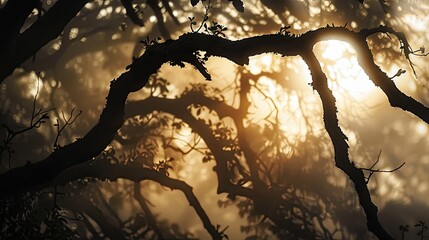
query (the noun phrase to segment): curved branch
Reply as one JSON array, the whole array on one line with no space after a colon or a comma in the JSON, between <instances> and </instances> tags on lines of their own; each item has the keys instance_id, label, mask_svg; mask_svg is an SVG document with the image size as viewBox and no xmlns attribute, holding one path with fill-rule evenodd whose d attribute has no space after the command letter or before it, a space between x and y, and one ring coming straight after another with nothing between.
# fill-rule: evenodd
<instances>
[{"instance_id":1,"label":"curved branch","mask_svg":"<svg viewBox=\"0 0 429 240\"><path fill-rule=\"evenodd\" d=\"M100 154L113 139L117 131L123 124L125 102L129 93L140 90L147 82L149 77L159 69L163 63L180 63L186 60L181 57L197 51L205 51L207 56L216 56L226 58L240 65L248 64L250 56L270 52L277 53L286 56L305 55L309 64L315 79L326 79L311 51L312 47L319 41L334 39L348 42L356 49L359 63L372 79L387 95L392 106L397 106L416 115L429 124L429 109L417 101L401 92L379 68L374 62L366 41L365 32L354 32L342 27L329 27L308 32L299 36L278 34L257 36L233 41L216 36L199 33L192 33L183 35L177 39L151 45L142 56L134 60L129 67L129 71L124 73L117 79L112 81L106 104L99 121L82 139L57 150L45 159L35 164L31 164L11 170L0 175L0 189L5 193L23 190L49 182L62 171L73 166L91 159ZM340 159L348 159L348 146L345 138L338 126L338 122L335 112L335 100L323 82L314 81L315 86L322 98L325 110L330 112L325 114L326 127L334 143L337 166L349 173L350 178L354 179L356 190L360 195L360 199L370 199L366 187L360 183L363 178L363 173L348 162ZM379 225L376 215L377 209L371 202L361 201L367 214L368 226L378 237L390 237ZM220 173L225 172L226 156L221 155L215 159L222 160L222 164L215 168L223 167ZM197 126L205 124L187 115L188 121L193 121ZM384 28L375 28L374 32L384 32ZM83 4L84 0L76 0L75 2ZM198 133L209 136L210 132ZM228 177L218 175L219 178Z\"/></svg>"},{"instance_id":2,"label":"curved branch","mask_svg":"<svg viewBox=\"0 0 429 240\"><path fill-rule=\"evenodd\" d=\"M214 226L197 198L192 191L192 187L183 181L171 178L159 172L149 168L127 165L111 164L106 161L99 160L92 164L83 164L73 169L68 170L59 176L53 181L57 184L63 184L74 180L86 178L88 177L103 180L115 181L120 178L127 179L135 182L139 182L147 180L151 180L158 183L163 186L176 190L182 191L189 203L194 209L201 220L205 228L209 233L213 239L222 239L221 235Z\"/></svg>"},{"instance_id":3,"label":"curved branch","mask_svg":"<svg viewBox=\"0 0 429 240\"><path fill-rule=\"evenodd\" d=\"M328 87L327 78L322 70L318 61L311 49L309 49L308 53L301 56L310 68L313 81L313 86L318 93L322 101L324 116L324 124L334 146L336 166L342 170L352 181L359 198L359 202L366 214L368 229L376 235L380 239L393 239L384 229L379 222L377 214L378 210L374 203L372 202L370 194L366 184L366 180L363 171L360 169L355 167L349 158L347 139L346 135L342 131L338 124L336 101L331 91Z\"/></svg>"},{"instance_id":4,"label":"curved branch","mask_svg":"<svg viewBox=\"0 0 429 240\"><path fill-rule=\"evenodd\" d=\"M181 119L191 127L192 131L200 135L213 154L217 165L214 169L218 178L218 193L227 193L230 198L237 196L241 196L250 199L254 202L256 212L264 215L279 227L295 232L300 236L307 236L306 238L313 239L300 226L296 224L290 219L286 219L278 214L278 210L276 204L267 204L267 198L274 202L281 198L276 192L267 188L261 180L259 187L258 185L259 177L251 176L251 180L255 188L251 189L231 183L228 169L227 162L232 156L228 153L222 150L221 146L213 136L211 128L202 121L195 119L189 111L188 106L197 103L213 109L218 113L220 117L230 116L235 121L239 121L234 108L229 106L223 102L218 102L205 96L200 92L190 92L177 99L169 99L153 97L138 101L128 103L126 109L126 117L132 117L138 115L145 115L155 111L160 111L172 114L177 118Z\"/></svg>"},{"instance_id":5,"label":"curved branch","mask_svg":"<svg viewBox=\"0 0 429 240\"><path fill-rule=\"evenodd\" d=\"M24 32L17 36L15 50L12 55L5 55L1 54L0 59L1 66L0 69L0 83L13 72L15 68L21 65L25 61L35 54L36 54L38 50L51 41L58 37L62 32L64 28L78 13L88 2L88 0L59 0L41 17L26 30Z\"/></svg>"},{"instance_id":6,"label":"curved branch","mask_svg":"<svg viewBox=\"0 0 429 240\"><path fill-rule=\"evenodd\" d=\"M245 188L231 183L227 163L232 157L231 153L223 151L222 147L213 135L211 128L202 121L195 118L187 109L187 107L203 98L195 98L195 95L189 94L182 98L180 102L175 99L170 99L151 97L144 100L136 101L127 103L126 112L126 118L138 115L145 115L155 111L162 111L173 115L178 118L180 118L185 122L203 139L207 146L213 153L216 164L214 171L216 172L218 179L218 193L229 193L233 195L245 196L252 199L254 194L251 189ZM226 111L230 111L234 108L229 108L224 105ZM143 109L142 106L146 106Z\"/></svg>"},{"instance_id":7,"label":"curved branch","mask_svg":"<svg viewBox=\"0 0 429 240\"><path fill-rule=\"evenodd\" d=\"M404 110L412 113L424 121L429 125L429 109L421 103L399 90L393 81L388 77L386 73L381 70L380 67L375 64L373 56L367 44L360 44L355 46L356 50L359 54L357 56L358 62L362 67L366 73L371 79L375 85L381 88L388 98L389 102L392 107L398 107ZM409 57L410 53L410 48L406 39L403 33L399 33L390 28L381 26L383 27L376 28L382 32L391 33L398 37L403 45L404 54L408 61L410 61ZM370 36L374 31L367 30L362 32L362 36Z\"/></svg>"}]
</instances>

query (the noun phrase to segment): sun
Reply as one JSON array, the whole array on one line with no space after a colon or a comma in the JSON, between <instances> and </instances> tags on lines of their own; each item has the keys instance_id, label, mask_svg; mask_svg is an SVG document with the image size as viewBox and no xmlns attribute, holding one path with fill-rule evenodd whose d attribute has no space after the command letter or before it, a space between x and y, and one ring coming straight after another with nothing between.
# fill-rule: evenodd
<instances>
[{"instance_id":1,"label":"sun","mask_svg":"<svg viewBox=\"0 0 429 240\"><path fill-rule=\"evenodd\" d=\"M343 95L347 95L359 100L367 97L372 94L376 87L358 63L355 50L353 49L351 45L345 42L336 40L330 40L328 41L323 41L315 45L314 51L324 71L328 78L328 83L331 90L336 94ZM248 69L253 74L258 74L265 71L272 71L277 62L274 60L274 56L271 54L262 54L250 58Z\"/></svg>"},{"instance_id":2,"label":"sun","mask_svg":"<svg viewBox=\"0 0 429 240\"><path fill-rule=\"evenodd\" d=\"M332 40L323 42L321 43L324 45L324 49L322 53L322 57L325 59L332 60L338 60L343 57L345 52L347 51L349 46L345 43L341 41L335 40Z\"/></svg>"},{"instance_id":3,"label":"sun","mask_svg":"<svg viewBox=\"0 0 429 240\"><path fill-rule=\"evenodd\" d=\"M287 62L283 62L278 60L276 55L270 54L262 54L250 58L247 70L251 73L255 75L265 72L276 72L280 64L282 64L287 67L292 76L284 85L280 84L281 81L286 81L286 78L282 79L272 79L267 76L261 76L254 82L255 90L250 92L250 96L254 105L249 111L249 117L253 123L269 123L275 121L279 121L279 130L297 143L305 140L310 132L317 135L323 127L322 123L307 125L308 119L317 119L321 112L318 98L311 87L306 84L302 87L297 82L312 82L311 73L303 60L293 59L295 65L291 68ZM342 109L358 105L349 105L350 101L358 103L367 103L378 99L379 94L376 87L359 64L357 58L357 54L350 44L342 41L330 40L317 43L313 50L322 68L328 79L328 86L332 91L337 101L339 109ZM354 108L353 111L359 110L361 108ZM292 75L292 69L297 71Z\"/></svg>"},{"instance_id":4,"label":"sun","mask_svg":"<svg viewBox=\"0 0 429 240\"><path fill-rule=\"evenodd\" d=\"M371 94L376 88L376 87L358 63L355 50L348 43L336 40L331 40L318 43L315 47L315 52L328 78L328 83L331 90L340 94L344 94L349 95L355 98L364 98Z\"/></svg>"}]
</instances>

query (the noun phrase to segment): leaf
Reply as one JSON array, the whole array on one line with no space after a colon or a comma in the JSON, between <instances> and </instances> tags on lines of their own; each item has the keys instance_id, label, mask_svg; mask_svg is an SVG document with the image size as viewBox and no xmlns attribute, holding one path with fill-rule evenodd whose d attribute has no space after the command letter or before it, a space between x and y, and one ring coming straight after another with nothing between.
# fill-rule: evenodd
<instances>
[{"instance_id":1,"label":"leaf","mask_svg":"<svg viewBox=\"0 0 429 240\"><path fill-rule=\"evenodd\" d=\"M233 0L233 5L237 11L242 12L244 12L244 6L242 1L240 0Z\"/></svg>"},{"instance_id":2,"label":"leaf","mask_svg":"<svg viewBox=\"0 0 429 240\"><path fill-rule=\"evenodd\" d=\"M198 0L191 0L191 5L194 6L200 1Z\"/></svg>"}]
</instances>

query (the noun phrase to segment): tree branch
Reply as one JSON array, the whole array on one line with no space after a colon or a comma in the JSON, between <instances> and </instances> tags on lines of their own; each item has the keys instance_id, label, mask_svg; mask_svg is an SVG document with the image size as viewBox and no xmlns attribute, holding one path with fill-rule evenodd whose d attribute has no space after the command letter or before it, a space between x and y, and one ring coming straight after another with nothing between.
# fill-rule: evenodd
<instances>
[{"instance_id":1,"label":"tree branch","mask_svg":"<svg viewBox=\"0 0 429 240\"><path fill-rule=\"evenodd\" d=\"M251 189L245 188L231 183L228 168L228 160L232 158L231 153L223 151L222 147L213 135L211 128L202 121L196 119L187 109L187 107L203 98L195 98L195 94L190 94L180 100L174 99L170 99L151 97L141 101L129 102L126 108L126 116L127 118L138 115L145 115L155 111L161 111L172 114L176 117L180 118L190 126L196 134L202 137L207 146L213 153L216 164L214 170L217 174L218 180L218 193L231 193L235 195L245 196L250 198L254 197ZM148 106L143 108L142 106Z\"/></svg>"},{"instance_id":2,"label":"tree branch","mask_svg":"<svg viewBox=\"0 0 429 240\"><path fill-rule=\"evenodd\" d=\"M83 196L79 196L79 200L75 201L72 199L66 200L62 200L67 202L67 206L71 208L76 212L83 212L95 221L105 235L106 235L111 239L125 239L124 235L119 227L114 224L110 223L101 210L101 209L94 205L92 201ZM98 235L93 237L100 237ZM92 234L96 234L93 231Z\"/></svg>"},{"instance_id":3,"label":"tree branch","mask_svg":"<svg viewBox=\"0 0 429 240\"><path fill-rule=\"evenodd\" d=\"M393 239L384 229L378 220L378 210L374 203L372 202L370 194L366 184L366 180L363 171L360 169L355 167L353 163L349 160L347 138L340 128L338 124L336 101L331 91L328 87L327 78L322 70L318 61L311 49L308 49L308 52L302 56L309 67L312 76L314 89L318 92L322 101L324 116L324 124L334 146L336 166L342 170L353 182L359 198L359 202L366 214L368 229L376 235L380 239Z\"/></svg>"},{"instance_id":4,"label":"tree branch","mask_svg":"<svg viewBox=\"0 0 429 240\"><path fill-rule=\"evenodd\" d=\"M149 6L153 11L157 20L157 24L158 28L164 39L169 39L171 38L170 33L167 28L164 21L164 17L162 13L161 9L158 4L159 1L157 0L148 0L147 3Z\"/></svg>"},{"instance_id":5,"label":"tree branch","mask_svg":"<svg viewBox=\"0 0 429 240\"><path fill-rule=\"evenodd\" d=\"M141 193L140 188L140 182L136 182L135 181L133 190L134 194L134 198L139 204L142 209L149 224L148 224L153 230L156 234L158 236L159 240L163 240L165 239L161 231L158 227L156 221L156 219L153 214Z\"/></svg>"},{"instance_id":6,"label":"tree branch","mask_svg":"<svg viewBox=\"0 0 429 240\"><path fill-rule=\"evenodd\" d=\"M147 180L151 180L156 182L163 186L173 189L182 191L189 203L194 209L201 220L205 228L209 233L213 239L222 239L220 234L210 220L208 216L202 207L199 201L192 191L192 187L183 181L171 178L155 170L148 168L128 165L112 164L102 160L98 160L94 164L90 165L86 163L71 169L58 176L54 181L57 184L63 184L74 180L86 178L88 177L103 180L115 181L120 178L127 179L135 182L139 182Z\"/></svg>"},{"instance_id":7,"label":"tree branch","mask_svg":"<svg viewBox=\"0 0 429 240\"><path fill-rule=\"evenodd\" d=\"M133 23L139 26L144 26L143 20L140 17L136 9L133 8L132 4L132 0L121 0L121 2L124 7L126 11L126 14Z\"/></svg>"},{"instance_id":8,"label":"tree branch","mask_svg":"<svg viewBox=\"0 0 429 240\"><path fill-rule=\"evenodd\" d=\"M62 32L64 28L78 13L85 5L89 0L59 0L42 16L26 30L17 36L16 40L16 48L14 48L12 55L4 54L0 54L0 62L1 66L0 71L0 83L13 72L15 68L21 65L25 61L37 53L37 51L45 45L59 36ZM27 4L22 3L25 7Z\"/></svg>"},{"instance_id":9,"label":"tree branch","mask_svg":"<svg viewBox=\"0 0 429 240\"><path fill-rule=\"evenodd\" d=\"M11 170L0 175L0 188L4 194L27 189L49 182L62 171L68 168L91 159L98 155L113 139L117 131L123 124L125 102L129 93L140 90L147 82L150 76L158 70L162 64L170 62L179 63L185 61L182 57L197 51L205 51L207 56L216 56L226 58L240 65L248 64L250 56L270 52L278 53L284 56L292 56L301 55L306 59L313 75L315 88L320 94L324 109L325 126L334 144L336 165L347 173L354 183L362 205L367 215L369 229L380 238L389 240L390 236L382 228L377 219L377 207L370 201L370 196L365 184L362 171L353 166L348 159L348 147L345 136L338 126L338 120L336 114L335 100L327 87L326 78L311 50L316 43L320 41L334 39L348 42L356 49L359 63L375 83L386 93L392 106L398 106L414 114L429 124L429 109L417 101L401 92L387 76L375 63L367 45L365 32L354 32L342 27L329 27L308 32L299 36L286 34L277 34L257 36L235 41L231 41L217 36L195 33L182 35L179 39L153 44L147 48L144 54L133 61L128 70L117 79L112 81L105 108L101 114L99 122L81 139L57 150L45 159L35 164L31 164ZM216 170L219 178L228 180L228 176L218 175L227 169L225 156L221 154L215 158L219 161ZM204 123L195 119L191 115L187 115L185 121L193 121L198 126L204 127ZM211 131L198 133L205 139L210 139ZM375 28L374 32L385 32L384 28ZM208 146L217 143L205 140ZM151 104L160 105L157 101ZM40 23L32 27L44 25ZM219 166L224 169L218 171ZM32 35L28 32L26 36Z\"/></svg>"}]
</instances>

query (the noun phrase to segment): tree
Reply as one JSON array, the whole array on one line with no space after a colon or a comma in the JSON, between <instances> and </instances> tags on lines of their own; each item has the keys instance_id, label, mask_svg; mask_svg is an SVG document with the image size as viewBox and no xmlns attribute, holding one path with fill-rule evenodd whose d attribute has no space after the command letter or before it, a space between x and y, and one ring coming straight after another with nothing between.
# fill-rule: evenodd
<instances>
[{"instance_id":1,"label":"tree","mask_svg":"<svg viewBox=\"0 0 429 240\"><path fill-rule=\"evenodd\" d=\"M378 210L371 195L372 176L384 172L394 172L403 166L402 161L392 169L381 169L376 166L381 156L370 162L361 160L368 151L355 155L351 154L347 135L339 123L340 103L334 92L326 64L316 54L317 43L329 40L338 40L348 43L355 52L356 62L388 99L391 106L408 112L424 123L429 123L429 112L426 106L400 90L394 80L407 72L400 68L392 78L378 66L381 53L384 68L405 61L416 78L420 71L414 64L414 56L426 56L424 47L414 51L405 34L396 29L410 31L393 10L399 7L405 11L415 11L414 6L407 4L396 6L382 2L370 3L378 7L373 10L358 1L333 1L314 6L309 2L248 1L244 10L242 1L234 1L230 4L207 1L190 1L191 5L203 6L203 12L190 6L189 1L174 3L167 1L58 1L54 3L34 1L30 6L11 0L3 3L0 18L17 24L3 24L5 36L2 41L1 59L3 86L3 109L10 108L12 101L21 101L17 108L4 113L3 128L2 165L6 171L0 175L4 224L3 237L24 235L35 238L41 235L73 237L146 238L193 237L171 222L162 222L150 207L150 189L143 188L140 182L150 180L168 188L181 191L212 239L228 238L228 225L215 223L191 185L196 179L186 179L186 160L197 158L212 165L216 179L217 194L228 194L217 203L221 207L236 205L242 218L246 216L247 222L241 229L250 239L276 237L281 238L325 239L357 237L369 238L365 229L349 219L362 218L370 232L380 239L393 239L379 221ZM227 59L239 67L232 67L224 62L222 67L232 69L232 80L224 86L201 81L184 86L160 69L166 64L182 68L192 66L206 79L215 83L227 75L215 75L209 65L213 56ZM283 109L276 93L278 88L295 102L293 115L305 124L289 127L306 133L290 136L284 125ZM104 108L93 111L102 101L97 97L106 91L96 74L101 69L114 76L127 60L127 55L132 57L132 62L120 76L111 81ZM297 81L285 81L284 76L290 76L294 69L301 70L296 55L303 60L311 78L310 86L297 86ZM251 68L251 57L272 52L270 59L281 64ZM316 92L321 104L314 100L309 104L320 104L313 116L306 113L308 95L299 95L305 89ZM18 99L20 88L32 78L37 80L31 96ZM34 156L28 152L13 151L16 145L35 145ZM87 108L87 114L76 113L74 105ZM254 114L259 104L265 104L265 113ZM150 7L153 17L142 15L144 7ZM329 164L331 158L348 179ZM332 178L342 179L346 184L332 184ZM350 120L362 117L348 110ZM61 109L73 109L68 113L53 107L61 102ZM244 18L253 24L240 27ZM316 133L315 128L324 128L324 133ZM123 50L132 41L136 46ZM183 12L177 12L180 6L187 6ZM281 27L280 20L291 25ZM48 126L51 118L55 118L52 127ZM234 18L237 10L244 14ZM240 40L228 40L229 35ZM156 29L150 24L157 21Z\"/></svg>"}]
</instances>

